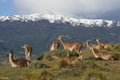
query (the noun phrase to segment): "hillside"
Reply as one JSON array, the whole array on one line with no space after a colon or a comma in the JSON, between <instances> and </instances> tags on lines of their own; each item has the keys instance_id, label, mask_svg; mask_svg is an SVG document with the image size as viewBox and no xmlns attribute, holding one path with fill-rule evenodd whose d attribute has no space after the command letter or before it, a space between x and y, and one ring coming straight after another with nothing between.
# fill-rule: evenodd
<instances>
[{"instance_id":1,"label":"hillside","mask_svg":"<svg viewBox=\"0 0 120 80\"><path fill-rule=\"evenodd\" d=\"M9 50L7 49L12 49L16 51L16 52L23 51L20 47L24 44L28 44L32 46L33 48L33 53L40 53L44 51L48 51L49 50L49 46L53 41L57 41L58 34L59 35L64 35L65 37L64 36L65 41L76 41L82 43L89 39L91 42L95 43L95 39L97 38L101 38L102 42L109 42L118 43L120 40L120 33L119 20L117 23L117 21L99 20L80 19L71 18L52 15L46 15L48 14L41 16L42 15L38 15L20 16L4 16L0 17L0 48L5 51Z\"/></svg>"}]
</instances>

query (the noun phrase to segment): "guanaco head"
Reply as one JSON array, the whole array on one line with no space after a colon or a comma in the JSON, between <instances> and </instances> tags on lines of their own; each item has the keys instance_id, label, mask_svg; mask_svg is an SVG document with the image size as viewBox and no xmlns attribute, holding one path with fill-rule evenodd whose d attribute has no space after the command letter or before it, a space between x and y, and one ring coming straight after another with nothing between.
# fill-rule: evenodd
<instances>
[{"instance_id":1,"label":"guanaco head","mask_svg":"<svg viewBox=\"0 0 120 80\"><path fill-rule=\"evenodd\" d=\"M9 48L8 53L12 53L14 52L10 49Z\"/></svg>"},{"instance_id":2,"label":"guanaco head","mask_svg":"<svg viewBox=\"0 0 120 80\"><path fill-rule=\"evenodd\" d=\"M23 48L25 49L28 45L29 44L27 44L24 45L20 47Z\"/></svg>"},{"instance_id":3,"label":"guanaco head","mask_svg":"<svg viewBox=\"0 0 120 80\"><path fill-rule=\"evenodd\" d=\"M99 37L98 39L97 37L96 42L99 43L100 41Z\"/></svg>"},{"instance_id":4,"label":"guanaco head","mask_svg":"<svg viewBox=\"0 0 120 80\"><path fill-rule=\"evenodd\" d=\"M63 36L58 36L58 40L62 40L63 42Z\"/></svg>"},{"instance_id":5,"label":"guanaco head","mask_svg":"<svg viewBox=\"0 0 120 80\"><path fill-rule=\"evenodd\" d=\"M63 38L62 37L61 35L59 36L58 37L59 40Z\"/></svg>"},{"instance_id":6,"label":"guanaco head","mask_svg":"<svg viewBox=\"0 0 120 80\"><path fill-rule=\"evenodd\" d=\"M8 53L11 57L13 55L13 51L10 49L9 48Z\"/></svg>"},{"instance_id":7,"label":"guanaco head","mask_svg":"<svg viewBox=\"0 0 120 80\"><path fill-rule=\"evenodd\" d=\"M20 47L24 49L31 52L32 52L32 47L27 44L24 45Z\"/></svg>"},{"instance_id":8,"label":"guanaco head","mask_svg":"<svg viewBox=\"0 0 120 80\"><path fill-rule=\"evenodd\" d=\"M84 43L88 44L90 40L88 40Z\"/></svg>"}]
</instances>

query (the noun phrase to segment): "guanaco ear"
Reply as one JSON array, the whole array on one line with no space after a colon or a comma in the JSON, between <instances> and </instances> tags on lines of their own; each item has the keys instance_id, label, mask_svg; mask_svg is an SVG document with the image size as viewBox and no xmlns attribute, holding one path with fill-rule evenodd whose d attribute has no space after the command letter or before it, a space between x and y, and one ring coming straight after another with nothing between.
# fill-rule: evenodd
<instances>
[{"instance_id":1,"label":"guanaco ear","mask_svg":"<svg viewBox=\"0 0 120 80\"><path fill-rule=\"evenodd\" d=\"M13 53L13 52L10 48L8 51L9 53Z\"/></svg>"},{"instance_id":2,"label":"guanaco ear","mask_svg":"<svg viewBox=\"0 0 120 80\"><path fill-rule=\"evenodd\" d=\"M57 38L58 41L60 37L64 37L61 35L60 34Z\"/></svg>"},{"instance_id":3,"label":"guanaco ear","mask_svg":"<svg viewBox=\"0 0 120 80\"><path fill-rule=\"evenodd\" d=\"M66 37L64 35L60 35L57 37Z\"/></svg>"},{"instance_id":4,"label":"guanaco ear","mask_svg":"<svg viewBox=\"0 0 120 80\"><path fill-rule=\"evenodd\" d=\"M96 40L101 40L101 38L96 38Z\"/></svg>"}]
</instances>

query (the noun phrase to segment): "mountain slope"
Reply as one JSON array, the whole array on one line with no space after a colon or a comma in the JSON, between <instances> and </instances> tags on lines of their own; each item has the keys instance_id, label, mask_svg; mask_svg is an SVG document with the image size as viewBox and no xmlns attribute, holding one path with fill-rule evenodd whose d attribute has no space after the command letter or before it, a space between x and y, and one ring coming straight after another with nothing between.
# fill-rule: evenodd
<instances>
[{"instance_id":1,"label":"mountain slope","mask_svg":"<svg viewBox=\"0 0 120 80\"><path fill-rule=\"evenodd\" d=\"M105 21L104 25L98 21L100 20L92 20L98 22L98 23L93 22L86 19L86 23L83 18L83 22L85 23L84 24L76 25L70 25L72 24L70 23L76 24L78 23L73 23L73 21L78 20L80 19L75 19L70 20L70 18L67 19L70 21L62 23L64 22L61 22L65 20L65 18L60 18L61 20L54 19L52 17L52 20L50 18L48 19L46 19L40 18L44 16L39 16L39 18L29 18L31 19L21 17L17 17L11 16L7 18L6 17L8 16L3 16L5 17L0 18L0 45L1 43L0 48L1 48L5 50L12 49L16 51L22 51L24 50L20 47L24 44L28 44L32 46L33 48L33 53L40 53L44 51L48 51L49 49L50 44L54 41L57 41L57 37L60 35L64 35L65 36L64 39L66 41L73 41L83 43L88 39L95 43L95 39L97 38L101 38L102 42L119 42L120 40L120 27L119 27L117 22L112 21L108 21L108 23L107 24ZM115 26L107 26L109 22L109 24L110 25L111 24ZM53 19L55 21L55 23L51 22ZM103 22L106 20L102 20ZM49 20L49 19L51 20L50 22ZM34 20L29 20L32 19ZM90 26L87 25L89 24ZM71 23L69 22L71 21ZM16 20L13 20L14 19ZM39 20L36 20L37 19ZM96 25L93 25L94 24ZM98 25L99 24L101 25ZM62 45L61 46L62 48Z\"/></svg>"}]
</instances>

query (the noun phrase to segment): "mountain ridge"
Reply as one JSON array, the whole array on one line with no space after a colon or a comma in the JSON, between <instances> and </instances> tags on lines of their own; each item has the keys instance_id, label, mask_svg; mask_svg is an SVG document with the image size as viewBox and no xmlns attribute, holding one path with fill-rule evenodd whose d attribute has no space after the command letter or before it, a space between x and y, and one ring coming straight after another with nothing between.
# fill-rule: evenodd
<instances>
[{"instance_id":1,"label":"mountain ridge","mask_svg":"<svg viewBox=\"0 0 120 80\"><path fill-rule=\"evenodd\" d=\"M116 27L120 27L120 21L107 20L99 19L83 19L70 17L66 17L62 15L47 14L32 14L28 15L20 15L6 16L0 16L0 22L11 21L9 22L18 21L25 22L34 21L47 20L51 23L68 23L75 27L78 26L91 27L95 26L102 27L109 27L107 28Z\"/></svg>"}]
</instances>

